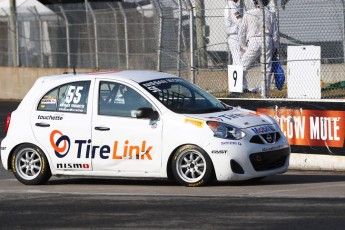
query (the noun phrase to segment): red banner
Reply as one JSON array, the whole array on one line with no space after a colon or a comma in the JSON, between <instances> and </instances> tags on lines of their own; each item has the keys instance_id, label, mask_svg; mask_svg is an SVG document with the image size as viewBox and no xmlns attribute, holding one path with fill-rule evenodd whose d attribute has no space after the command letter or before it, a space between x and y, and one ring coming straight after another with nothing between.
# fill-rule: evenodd
<instances>
[{"instance_id":1,"label":"red banner","mask_svg":"<svg viewBox=\"0 0 345 230\"><path fill-rule=\"evenodd\" d=\"M270 115L276 119L286 137L288 138L290 145L316 146L335 147L343 147L344 143L345 129L345 111L319 110L305 110L301 108L297 109L291 109L279 108L275 109L265 108L258 108L257 112Z\"/></svg>"}]
</instances>

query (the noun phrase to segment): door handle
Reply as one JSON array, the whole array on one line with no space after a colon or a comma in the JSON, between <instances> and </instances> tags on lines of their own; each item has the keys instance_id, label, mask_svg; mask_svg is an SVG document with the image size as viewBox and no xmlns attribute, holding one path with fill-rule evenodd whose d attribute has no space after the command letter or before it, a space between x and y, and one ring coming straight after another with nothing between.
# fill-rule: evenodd
<instances>
[{"instance_id":1,"label":"door handle","mask_svg":"<svg viewBox=\"0 0 345 230\"><path fill-rule=\"evenodd\" d=\"M95 127L95 130L104 131L108 131L111 129L107 127Z\"/></svg>"},{"instance_id":2,"label":"door handle","mask_svg":"<svg viewBox=\"0 0 345 230\"><path fill-rule=\"evenodd\" d=\"M43 127L50 127L50 124L44 123L35 123L36 126Z\"/></svg>"}]
</instances>

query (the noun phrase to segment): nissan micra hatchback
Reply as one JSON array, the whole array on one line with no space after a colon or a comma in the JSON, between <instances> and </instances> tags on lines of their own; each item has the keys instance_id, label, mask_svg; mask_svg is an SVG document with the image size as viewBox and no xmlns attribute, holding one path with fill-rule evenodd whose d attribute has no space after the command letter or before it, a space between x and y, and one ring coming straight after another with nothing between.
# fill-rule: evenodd
<instances>
[{"instance_id":1,"label":"nissan micra hatchback","mask_svg":"<svg viewBox=\"0 0 345 230\"><path fill-rule=\"evenodd\" d=\"M178 77L163 73L139 71L119 71L82 74L68 74L40 77L21 102L17 109L8 115L6 124L7 134L1 143L1 158L4 169L12 171L17 179L24 184L31 185L46 183L52 175L59 176L77 176L157 178L171 178L186 186L202 186L215 179L219 181L246 180L287 172L289 162L290 146L274 119L269 116L240 108L229 106L192 84Z\"/></svg>"}]
</instances>

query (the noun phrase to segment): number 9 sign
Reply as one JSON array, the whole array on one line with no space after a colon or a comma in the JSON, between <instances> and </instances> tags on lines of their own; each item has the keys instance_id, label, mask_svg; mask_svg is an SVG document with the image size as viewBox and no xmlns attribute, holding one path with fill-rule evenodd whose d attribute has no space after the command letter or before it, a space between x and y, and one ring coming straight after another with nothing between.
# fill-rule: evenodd
<instances>
[{"instance_id":1,"label":"number 9 sign","mask_svg":"<svg viewBox=\"0 0 345 230\"><path fill-rule=\"evenodd\" d=\"M229 92L242 92L243 90L243 66L241 65L228 65L228 88Z\"/></svg>"}]
</instances>

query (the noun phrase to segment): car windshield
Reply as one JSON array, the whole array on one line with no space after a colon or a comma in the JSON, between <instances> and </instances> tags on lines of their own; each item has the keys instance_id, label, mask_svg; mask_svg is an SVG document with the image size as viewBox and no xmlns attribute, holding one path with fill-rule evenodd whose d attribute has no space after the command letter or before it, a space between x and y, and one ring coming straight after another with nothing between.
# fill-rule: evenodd
<instances>
[{"instance_id":1,"label":"car windshield","mask_svg":"<svg viewBox=\"0 0 345 230\"><path fill-rule=\"evenodd\" d=\"M178 78L165 78L167 79L154 80L140 83L140 85L156 98L163 104L168 108L174 112L179 113L198 114L205 113L209 113L223 111L231 109L231 107L226 105L211 95L194 85L190 83L185 80Z\"/></svg>"}]
</instances>

